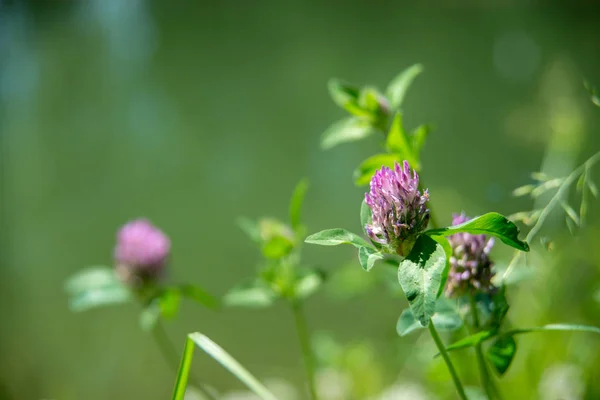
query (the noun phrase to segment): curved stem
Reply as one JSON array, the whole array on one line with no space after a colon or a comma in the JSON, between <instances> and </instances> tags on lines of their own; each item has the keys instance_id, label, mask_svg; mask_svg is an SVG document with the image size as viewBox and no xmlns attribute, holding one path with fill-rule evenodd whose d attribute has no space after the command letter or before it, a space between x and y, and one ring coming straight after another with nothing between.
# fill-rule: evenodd
<instances>
[{"instance_id":1,"label":"curved stem","mask_svg":"<svg viewBox=\"0 0 600 400\"><path fill-rule=\"evenodd\" d=\"M179 368L179 361L180 357L172 343L169 339L167 335L161 320L159 319L152 330L153 337L163 356L172 369L177 372ZM201 393L203 397L209 400L217 400L210 390L208 390L204 384L200 382L194 382L194 387Z\"/></svg>"},{"instance_id":2,"label":"curved stem","mask_svg":"<svg viewBox=\"0 0 600 400\"><path fill-rule=\"evenodd\" d=\"M482 385L488 398L491 399L497 398L502 399L499 390L495 385L489 372L483 353L481 343L477 343L475 347L476 356ZM470 302L471 312L473 319L473 326L475 329L475 333L480 330L480 324L476 301L474 296L470 296Z\"/></svg>"},{"instance_id":3,"label":"curved stem","mask_svg":"<svg viewBox=\"0 0 600 400\"><path fill-rule=\"evenodd\" d=\"M290 304L294 315L295 323L302 352L309 388L311 399L316 400L318 399L316 391L315 380L314 362L311 349L308 329L305 316L302 309L301 302L297 300L292 300Z\"/></svg>"},{"instance_id":4,"label":"curved stem","mask_svg":"<svg viewBox=\"0 0 600 400\"><path fill-rule=\"evenodd\" d=\"M430 318L428 327L431 335L436 345L446 364L455 386L458 394L461 400L467 400L466 394L465 394L463 386L461 382L443 343L437 331L434 326L433 322Z\"/></svg>"}]
</instances>

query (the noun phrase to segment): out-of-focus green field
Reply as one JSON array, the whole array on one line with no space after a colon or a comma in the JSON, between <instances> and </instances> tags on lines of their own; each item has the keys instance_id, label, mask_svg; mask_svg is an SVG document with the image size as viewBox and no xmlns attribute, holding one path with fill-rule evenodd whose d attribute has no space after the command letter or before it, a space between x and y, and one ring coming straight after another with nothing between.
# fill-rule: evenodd
<instances>
[{"instance_id":1,"label":"out-of-focus green field","mask_svg":"<svg viewBox=\"0 0 600 400\"><path fill-rule=\"evenodd\" d=\"M442 222L449 223L451 213L464 210L473 215L492 210L507 214L535 207L528 200L511 198L512 189L528 182L530 171L541 170L561 177L600 148L600 110L591 103L582 82L585 78L600 88L600 9L589 2L568 8L511 2L446 6L390 2L176 2L105 0L45 2L0 1L1 196L0 289L0 399L164 399L170 396L175 377L147 334L140 332L136 306L110 307L76 315L68 311L63 281L86 265L110 265L116 228L128 220L145 215L172 237L173 254L169 280L196 282L217 295L254 273L260 255L235 223L236 217L286 216L289 195L299 178L307 176L311 184L303 213L310 232L336 226L359 230L358 208L365 189L353 186L352 169L378 147L375 139L323 152L318 139L326 127L344 114L329 99L325 84L331 76L383 87L398 71L418 61L426 67L409 91L404 108L407 127L430 121L436 125L424 151L422 180L431 192L431 203ZM362 366L354 376L365 396L399 382L436 398L453 398L447 373L426 336L397 337L394 325L406 302L379 289L342 302L331 285L307 302L310 326L353 348L347 364ZM545 252L537 240L530 258L532 278L509 290L511 327L560 322L600 324L600 248L600 201L592 200L589 224L571 237L560 215L550 220L542 234L554 239L554 252ZM300 388L303 374L292 316L283 305L265 310L232 309L214 313L187 302L178 321L168 324L169 335L181 351L186 333L200 329L226 348L261 379L278 378ZM519 336L517 357L501 383L506 399L600 399L600 337L586 333L555 333ZM194 362L194 372L223 392L243 389L239 382L198 350ZM305 260L334 272L350 262L360 269L353 250L306 247ZM479 384L469 351L456 356L466 384ZM498 264L506 264L513 253L499 245L493 254Z\"/></svg>"}]
</instances>

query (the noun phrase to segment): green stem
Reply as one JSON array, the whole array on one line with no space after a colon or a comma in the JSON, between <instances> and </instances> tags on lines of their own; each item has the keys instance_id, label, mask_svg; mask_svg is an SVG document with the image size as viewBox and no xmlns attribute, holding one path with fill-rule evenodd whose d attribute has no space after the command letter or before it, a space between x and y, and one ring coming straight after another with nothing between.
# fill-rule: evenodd
<instances>
[{"instance_id":1,"label":"green stem","mask_svg":"<svg viewBox=\"0 0 600 400\"><path fill-rule=\"evenodd\" d=\"M297 300L291 300L291 307L294 315L295 323L303 357L309 388L311 399L316 400L318 399L316 392L314 362L310 345L309 332L307 326L306 319L303 312L301 302Z\"/></svg>"},{"instance_id":2,"label":"green stem","mask_svg":"<svg viewBox=\"0 0 600 400\"><path fill-rule=\"evenodd\" d=\"M597 152L581 165L570 173L563 181L561 185L540 214L536 222L525 238L526 242L531 244L533 239L541 229L546 219L554 208L568 195L568 191L570 187L579 177L583 173L600 161L600 152ZM516 251L514 256L502 276L502 281L506 280L509 275L517 264L524 253L521 251Z\"/></svg>"},{"instance_id":3,"label":"green stem","mask_svg":"<svg viewBox=\"0 0 600 400\"><path fill-rule=\"evenodd\" d=\"M430 318L429 324L428 324L430 333L436 345L446 364L455 386L458 394L461 400L467 400L465 392L459 377L446 350L445 346L440 337L437 331L434 326L433 322Z\"/></svg>"},{"instance_id":4,"label":"green stem","mask_svg":"<svg viewBox=\"0 0 600 400\"><path fill-rule=\"evenodd\" d=\"M475 347L477 362L480 374L481 383L487 395L488 399L501 398L499 391L496 387L489 372L483 353L481 343L478 343ZM476 301L474 296L470 296L470 304L473 321L473 326L475 329L475 333L480 330L480 324Z\"/></svg>"},{"instance_id":5,"label":"green stem","mask_svg":"<svg viewBox=\"0 0 600 400\"><path fill-rule=\"evenodd\" d=\"M152 331L153 337L163 356L171 368L177 373L179 369L179 361L180 357L168 337L161 320L159 319L154 327ZM210 400L217 400L210 390L207 389L205 385L199 382L195 382L194 387L202 394L203 398Z\"/></svg>"}]
</instances>

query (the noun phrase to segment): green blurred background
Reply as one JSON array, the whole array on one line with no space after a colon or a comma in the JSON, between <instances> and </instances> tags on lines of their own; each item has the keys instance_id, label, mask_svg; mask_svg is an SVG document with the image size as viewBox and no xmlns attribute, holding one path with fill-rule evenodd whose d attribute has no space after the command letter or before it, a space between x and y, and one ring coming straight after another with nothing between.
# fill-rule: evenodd
<instances>
[{"instance_id":1,"label":"green blurred background","mask_svg":"<svg viewBox=\"0 0 600 400\"><path fill-rule=\"evenodd\" d=\"M260 255L234 222L238 215L285 217L290 194L298 179L307 176L311 184L303 213L310 232L334 226L358 231L358 206L365 189L353 186L351 172L360 161L377 150L377 140L345 145L326 152L319 149L319 137L327 126L345 114L329 100L325 83L332 76L383 87L396 73L414 63L424 63L425 71L411 88L404 106L407 127L430 121L437 127L425 147L423 177L438 215L448 224L452 212L465 210L472 215L491 210L508 214L533 208L529 201L510 197L512 188L528 182L529 172L541 169L561 177L600 147L600 109L594 107L582 83L585 78L600 87L600 8L584 0L568 8L540 2L494 1L436 5L428 0L420 6L398 1L350 2L291 2L95 0L83 1L0 1L1 200L0 339L0 399L169 399L175 377L148 335L140 331L136 306L109 307L79 314L69 312L63 286L68 277L87 265L110 265L116 228L131 219L145 215L170 235L174 246L170 281L194 281L218 295L254 273ZM366 367L380 389L398 382L409 383L428 393L424 398L452 398L448 377L425 336L396 337L395 322L406 302L378 290L342 303L327 289L308 300L309 323L314 330L327 332L344 345L368 339L378 367ZM511 325L524 326L554 322L573 322L600 325L600 306L593 294L600 286L598 205L593 203L590 223L572 238L558 215L543 231L557 241L555 254L541 254L536 277L509 291ZM278 378L300 387L303 375L291 313L282 305L266 310L230 310L211 312L186 302L179 320L168 324L169 335L181 351L186 333L201 330L226 348L261 379ZM520 337L517 358L502 382L508 398L600 398L600 339L590 334L551 333ZM241 384L198 350L193 370L222 392L242 389ZM305 248L305 259L332 272L356 258L351 248ZM461 367L465 382L477 385L476 370ZM497 245L496 260L506 262L512 253Z\"/></svg>"}]
</instances>

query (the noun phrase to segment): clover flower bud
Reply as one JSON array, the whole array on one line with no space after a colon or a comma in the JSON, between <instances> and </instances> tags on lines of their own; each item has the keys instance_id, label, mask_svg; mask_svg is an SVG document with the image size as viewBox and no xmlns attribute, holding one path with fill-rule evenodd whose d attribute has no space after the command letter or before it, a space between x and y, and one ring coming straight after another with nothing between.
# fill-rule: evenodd
<instances>
[{"instance_id":1,"label":"clover flower bud","mask_svg":"<svg viewBox=\"0 0 600 400\"><path fill-rule=\"evenodd\" d=\"M136 285L141 284L158 279L163 273L170 251L170 240L161 230L154 226L147 219L137 219L126 224L120 228L117 234L117 242L114 251L114 256L117 273L122 280L131 285Z\"/></svg>"},{"instance_id":2,"label":"clover flower bud","mask_svg":"<svg viewBox=\"0 0 600 400\"><path fill-rule=\"evenodd\" d=\"M493 293L495 289L491 281L494 274L492 270L493 264L489 258L489 254L494 243L493 237L488 239L485 235L474 235L466 233L458 233L448 237L453 250L453 254L450 260L451 267L448 275L448 279L446 287L446 292L449 297L455 297L467 294L486 293ZM457 215L453 215L452 225L461 224L470 220L464 213Z\"/></svg>"},{"instance_id":3,"label":"clover flower bud","mask_svg":"<svg viewBox=\"0 0 600 400\"><path fill-rule=\"evenodd\" d=\"M429 197L427 190L419 191L419 178L415 170L411 172L408 162L404 161L402 166L396 162L393 169L387 167L383 167L375 173L370 183L370 192L365 194L365 201L372 212L372 223L365 226L366 232L373 241L383 245L389 251L405 257L410 252L419 234L425 230L428 224L430 216L427 204Z\"/></svg>"}]
</instances>

